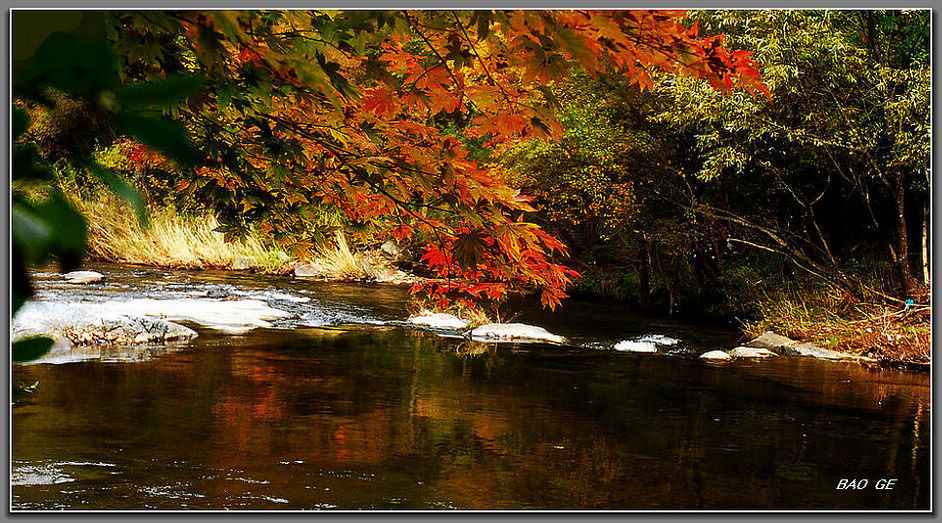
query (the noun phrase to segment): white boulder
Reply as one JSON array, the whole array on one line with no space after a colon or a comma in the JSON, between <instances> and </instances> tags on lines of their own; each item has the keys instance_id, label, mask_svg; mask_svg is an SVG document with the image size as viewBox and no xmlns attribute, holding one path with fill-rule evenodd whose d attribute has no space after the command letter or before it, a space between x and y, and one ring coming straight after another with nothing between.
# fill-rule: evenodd
<instances>
[{"instance_id":1,"label":"white boulder","mask_svg":"<svg viewBox=\"0 0 942 523\"><path fill-rule=\"evenodd\" d=\"M293 272L295 277L304 278L318 278L323 276L328 272L326 267L316 260L310 263L297 263L294 265Z\"/></svg>"},{"instance_id":2,"label":"white boulder","mask_svg":"<svg viewBox=\"0 0 942 523\"><path fill-rule=\"evenodd\" d=\"M801 343L782 348L783 355L790 356L794 356L811 357L820 359L841 361L839 360L872 361L872 358L863 357L837 351L821 348L811 343Z\"/></svg>"},{"instance_id":3,"label":"white boulder","mask_svg":"<svg viewBox=\"0 0 942 523\"><path fill-rule=\"evenodd\" d=\"M94 271L73 271L68 273L63 274L63 278L69 283L76 284L82 284L97 283L103 281L104 277L102 274Z\"/></svg>"},{"instance_id":4,"label":"white boulder","mask_svg":"<svg viewBox=\"0 0 942 523\"><path fill-rule=\"evenodd\" d=\"M492 323L480 326L472 330L470 334L472 339L479 341L508 342L539 342L562 343L566 340L561 336L553 334L541 327L518 323Z\"/></svg>"},{"instance_id":5,"label":"white boulder","mask_svg":"<svg viewBox=\"0 0 942 523\"><path fill-rule=\"evenodd\" d=\"M768 349L751 347L740 346L729 351L729 355L735 358L761 358L777 356L777 354Z\"/></svg>"},{"instance_id":6,"label":"white boulder","mask_svg":"<svg viewBox=\"0 0 942 523\"><path fill-rule=\"evenodd\" d=\"M130 315L119 309L107 309L100 304L86 303L62 303L28 302L15 316L12 323L12 336L13 340L38 335L51 336L62 343L56 346L60 352L69 350L72 344L79 345L101 344L122 345L130 345L190 340L198 335L190 328L172 322L159 319Z\"/></svg>"},{"instance_id":7,"label":"white boulder","mask_svg":"<svg viewBox=\"0 0 942 523\"><path fill-rule=\"evenodd\" d=\"M700 355L700 359L717 360L729 360L733 358L727 353L723 351L719 350L712 350L714 351L709 351Z\"/></svg>"},{"instance_id":8,"label":"white boulder","mask_svg":"<svg viewBox=\"0 0 942 523\"><path fill-rule=\"evenodd\" d=\"M258 300L168 299L136 299L127 301L111 301L100 304L102 307L118 310L128 314L174 320L190 321L204 326L231 333L238 333L261 327L272 327L271 320L291 317L295 314L270 307L267 303Z\"/></svg>"},{"instance_id":9,"label":"white boulder","mask_svg":"<svg viewBox=\"0 0 942 523\"><path fill-rule=\"evenodd\" d=\"M796 341L771 331L767 331L762 334L748 343L749 346L770 349L776 349L792 345L796 343Z\"/></svg>"},{"instance_id":10,"label":"white boulder","mask_svg":"<svg viewBox=\"0 0 942 523\"><path fill-rule=\"evenodd\" d=\"M459 330L464 329L468 326L468 322L450 314L444 313L423 312L422 314L411 316L406 322L418 325L422 325L434 328Z\"/></svg>"}]
</instances>

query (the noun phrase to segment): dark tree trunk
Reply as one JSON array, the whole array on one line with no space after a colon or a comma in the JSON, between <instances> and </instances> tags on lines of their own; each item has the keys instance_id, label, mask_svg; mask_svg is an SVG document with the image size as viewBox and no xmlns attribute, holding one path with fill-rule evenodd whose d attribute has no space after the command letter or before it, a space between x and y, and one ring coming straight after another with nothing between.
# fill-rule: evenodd
<instances>
[{"instance_id":1,"label":"dark tree trunk","mask_svg":"<svg viewBox=\"0 0 942 523\"><path fill-rule=\"evenodd\" d=\"M642 237L645 244L645 257L641 265L639 272L639 304L645 307L650 306L650 282L651 260L651 242L646 235Z\"/></svg>"},{"instance_id":2,"label":"dark tree trunk","mask_svg":"<svg viewBox=\"0 0 942 523\"><path fill-rule=\"evenodd\" d=\"M930 281L929 260L929 252L928 247L929 239L929 204L925 203L923 215L922 226L922 260L923 284L929 285Z\"/></svg>"},{"instance_id":3,"label":"dark tree trunk","mask_svg":"<svg viewBox=\"0 0 942 523\"><path fill-rule=\"evenodd\" d=\"M914 295L916 291L916 283L912 276L909 258L909 249L906 218L905 213L905 187L903 173L897 173L894 177L896 193L895 197L897 210L897 264L904 291L906 297L910 297Z\"/></svg>"}]
</instances>

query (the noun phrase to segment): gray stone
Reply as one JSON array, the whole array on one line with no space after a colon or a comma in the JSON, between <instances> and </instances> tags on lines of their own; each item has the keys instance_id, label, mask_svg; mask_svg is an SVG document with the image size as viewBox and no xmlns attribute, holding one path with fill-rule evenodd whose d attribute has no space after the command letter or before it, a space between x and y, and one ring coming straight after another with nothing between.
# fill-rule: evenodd
<instances>
[{"instance_id":1,"label":"gray stone","mask_svg":"<svg viewBox=\"0 0 942 523\"><path fill-rule=\"evenodd\" d=\"M413 249L409 248L405 248L398 254L397 262L402 263L408 264L412 263L416 261L416 257Z\"/></svg>"},{"instance_id":2,"label":"gray stone","mask_svg":"<svg viewBox=\"0 0 942 523\"><path fill-rule=\"evenodd\" d=\"M233 296L229 290L221 288L212 288L206 291L205 296L209 298L227 299Z\"/></svg>"},{"instance_id":3,"label":"gray stone","mask_svg":"<svg viewBox=\"0 0 942 523\"><path fill-rule=\"evenodd\" d=\"M797 341L775 333L771 331L766 331L765 333L745 344L750 347L756 347L770 349L777 349L795 344Z\"/></svg>"},{"instance_id":4,"label":"gray stone","mask_svg":"<svg viewBox=\"0 0 942 523\"><path fill-rule=\"evenodd\" d=\"M109 311L100 304L30 302L19 311L13 321L12 329L13 339L18 339L38 335L50 336L57 339L57 348L59 352L66 351L73 345L107 344L116 345L131 345L189 340L197 336L196 332L189 328L163 319L129 315L120 313L120 309Z\"/></svg>"},{"instance_id":5,"label":"gray stone","mask_svg":"<svg viewBox=\"0 0 942 523\"><path fill-rule=\"evenodd\" d=\"M749 347L741 346L742 347L737 347L728 352L729 356L736 358L761 358L777 356L777 354L768 349L762 348Z\"/></svg>"},{"instance_id":6,"label":"gray stone","mask_svg":"<svg viewBox=\"0 0 942 523\"><path fill-rule=\"evenodd\" d=\"M111 301L100 304L106 311L118 311L130 315L153 317L164 319L189 321L224 332L237 333L243 332L256 328L270 328L274 325L269 321L296 316L291 313L271 307L264 301L252 299L225 299L221 300L197 298L193 299L149 299L145 298L122 301Z\"/></svg>"},{"instance_id":7,"label":"gray stone","mask_svg":"<svg viewBox=\"0 0 942 523\"><path fill-rule=\"evenodd\" d=\"M727 353L723 351L719 350L713 350L700 355L700 359L719 360L730 360L731 356Z\"/></svg>"},{"instance_id":8,"label":"gray stone","mask_svg":"<svg viewBox=\"0 0 942 523\"><path fill-rule=\"evenodd\" d=\"M129 345L191 339L197 332L173 321L188 321L225 332L240 333L256 328L269 328L274 326L270 321L295 316L288 312L271 307L261 300L220 300L204 298L164 299L141 298L123 301L110 301L99 303L73 302L29 302L21 309L13 320L13 338L30 335L64 336L76 344L106 344Z\"/></svg>"},{"instance_id":9,"label":"gray stone","mask_svg":"<svg viewBox=\"0 0 942 523\"><path fill-rule=\"evenodd\" d=\"M423 325L434 328L438 328L458 330L464 329L468 326L468 322L450 314L442 313L423 312L422 314L409 317L407 322L412 324Z\"/></svg>"},{"instance_id":10,"label":"gray stone","mask_svg":"<svg viewBox=\"0 0 942 523\"><path fill-rule=\"evenodd\" d=\"M325 272L324 268L320 263L316 261L312 263L296 263L293 270L296 277L306 278L313 277L322 277Z\"/></svg>"},{"instance_id":11,"label":"gray stone","mask_svg":"<svg viewBox=\"0 0 942 523\"><path fill-rule=\"evenodd\" d=\"M814 358L832 360L869 360L870 358L861 357L837 351L821 348L811 343L802 343L784 347L782 350L783 355L792 356L812 357Z\"/></svg>"},{"instance_id":12,"label":"gray stone","mask_svg":"<svg viewBox=\"0 0 942 523\"><path fill-rule=\"evenodd\" d=\"M246 256L237 256L232 263L231 268L234 270L249 270L255 268L256 265L253 260Z\"/></svg>"},{"instance_id":13,"label":"gray stone","mask_svg":"<svg viewBox=\"0 0 942 523\"><path fill-rule=\"evenodd\" d=\"M386 258L390 260L394 260L398 258L402 250L396 242L392 240L388 240L382 244L380 248L382 255Z\"/></svg>"},{"instance_id":14,"label":"gray stone","mask_svg":"<svg viewBox=\"0 0 942 523\"><path fill-rule=\"evenodd\" d=\"M492 323L480 326L471 331L470 335L474 340L483 341L508 342L537 342L562 343L566 340L562 337L551 333L541 327L517 323Z\"/></svg>"},{"instance_id":15,"label":"gray stone","mask_svg":"<svg viewBox=\"0 0 942 523\"><path fill-rule=\"evenodd\" d=\"M374 280L380 277L378 273L367 260L363 259L359 259L357 263L360 269L367 278Z\"/></svg>"},{"instance_id":16,"label":"gray stone","mask_svg":"<svg viewBox=\"0 0 942 523\"><path fill-rule=\"evenodd\" d=\"M93 271L73 271L63 275L63 277L68 283L77 284L82 284L97 283L104 280L104 276L100 273Z\"/></svg>"},{"instance_id":17,"label":"gray stone","mask_svg":"<svg viewBox=\"0 0 942 523\"><path fill-rule=\"evenodd\" d=\"M162 343L172 341L184 341L197 337L196 332L189 328L169 321L144 317L131 317L127 317L103 320L99 323L94 323L71 325L64 329L65 337L75 345L97 345L101 344L118 345L132 345L154 343Z\"/></svg>"}]
</instances>

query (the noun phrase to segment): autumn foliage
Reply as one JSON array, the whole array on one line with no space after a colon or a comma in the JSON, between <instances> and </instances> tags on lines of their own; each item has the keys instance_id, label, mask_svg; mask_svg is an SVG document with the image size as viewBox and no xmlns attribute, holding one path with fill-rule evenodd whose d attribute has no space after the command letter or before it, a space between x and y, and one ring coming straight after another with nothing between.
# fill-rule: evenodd
<instances>
[{"instance_id":1,"label":"autumn foliage","mask_svg":"<svg viewBox=\"0 0 942 523\"><path fill-rule=\"evenodd\" d=\"M556 307L576 272L559 262L567 253L565 245L526 219L532 199L508 186L498 168L471 160L462 140L479 139L496 151L530 137L557 138L561 133L550 86L578 66L592 75L625 75L642 90L652 86L652 74L661 71L704 78L721 91L735 88L768 95L749 53L723 49L723 36L700 36L696 25L684 24L682 11L453 11L346 12L272 11L204 12L116 14L114 39L125 50L122 75L130 82L181 72L203 75L208 81L189 102L170 111L185 127L200 153L191 177L178 188L215 201L228 231L235 233L251 221L276 234L291 234L301 245L329 237L311 225L317 208L326 205L340 208L359 230L422 241L425 262L442 281L414 287L442 301L459 296L497 299L513 288L539 289L543 305ZM457 122L464 131L463 138L441 132L443 121ZM133 43L151 42L146 52Z\"/></svg>"}]
</instances>

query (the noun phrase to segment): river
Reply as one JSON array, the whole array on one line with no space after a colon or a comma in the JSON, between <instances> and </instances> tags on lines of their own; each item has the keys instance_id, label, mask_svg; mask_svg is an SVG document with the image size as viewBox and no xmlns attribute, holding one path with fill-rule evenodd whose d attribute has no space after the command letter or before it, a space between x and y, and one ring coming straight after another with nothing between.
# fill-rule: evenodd
<instances>
[{"instance_id":1,"label":"river","mask_svg":"<svg viewBox=\"0 0 942 523\"><path fill-rule=\"evenodd\" d=\"M510 304L517 318L570 338L572 346L483 344L404 327L406 292L390 286L306 282L285 278L207 271L192 272L92 264L107 277L105 285L78 287L63 283L52 273L34 272L39 301L93 301L209 295L256 298L294 314L294 318L234 335L194 325L200 336L186 345L151 348L129 361L106 351L93 359L13 366L12 381L40 385L12 408L12 509L105 509L927 509L929 505L929 374L789 357L712 364L696 358L703 351L736 345L735 331L646 317L621 306L569 300L555 313L541 310L533 300L516 300ZM673 340L655 355L612 351L615 342L654 334ZM869 479L865 489L837 489L841 479ZM878 480L896 478L892 489L876 489Z\"/></svg>"}]
</instances>

